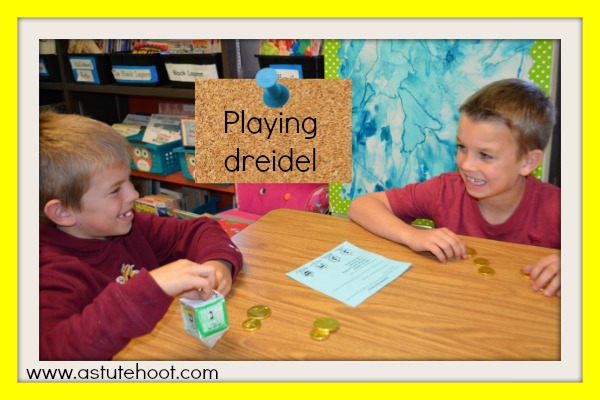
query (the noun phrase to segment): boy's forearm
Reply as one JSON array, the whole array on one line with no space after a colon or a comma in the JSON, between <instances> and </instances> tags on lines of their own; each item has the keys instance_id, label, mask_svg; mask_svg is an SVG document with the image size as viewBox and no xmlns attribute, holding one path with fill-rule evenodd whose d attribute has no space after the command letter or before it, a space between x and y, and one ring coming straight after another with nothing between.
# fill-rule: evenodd
<instances>
[{"instance_id":1,"label":"boy's forearm","mask_svg":"<svg viewBox=\"0 0 600 400\"><path fill-rule=\"evenodd\" d=\"M395 216L389 208L383 203L377 199L367 195L354 200L351 204L347 215L354 221L366 229L380 236L392 241L403 244L407 243L408 236L413 228Z\"/></svg>"}]
</instances>

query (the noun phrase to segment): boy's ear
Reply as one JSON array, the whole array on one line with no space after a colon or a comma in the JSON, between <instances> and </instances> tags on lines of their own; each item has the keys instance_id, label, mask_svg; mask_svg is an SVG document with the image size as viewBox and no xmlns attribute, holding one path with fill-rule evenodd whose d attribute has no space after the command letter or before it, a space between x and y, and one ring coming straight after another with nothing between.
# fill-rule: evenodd
<instances>
[{"instance_id":1,"label":"boy's ear","mask_svg":"<svg viewBox=\"0 0 600 400\"><path fill-rule=\"evenodd\" d=\"M533 171L539 166L543 159L543 151L538 149L532 150L528 152L524 158L522 169L522 175L525 176L529 175Z\"/></svg>"},{"instance_id":2,"label":"boy's ear","mask_svg":"<svg viewBox=\"0 0 600 400\"><path fill-rule=\"evenodd\" d=\"M45 204L44 211L45 215L53 222L57 225L67 227L75 225L76 219L74 213L70 210L65 207L61 204L60 200L56 199L52 199Z\"/></svg>"}]
</instances>

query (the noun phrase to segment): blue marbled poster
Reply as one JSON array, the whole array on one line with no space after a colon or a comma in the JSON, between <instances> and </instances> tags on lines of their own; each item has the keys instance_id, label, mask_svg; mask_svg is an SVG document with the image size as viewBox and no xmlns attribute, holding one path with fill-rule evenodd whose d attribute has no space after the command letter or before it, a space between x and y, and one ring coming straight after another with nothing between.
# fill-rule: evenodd
<instances>
[{"instance_id":1,"label":"blue marbled poster","mask_svg":"<svg viewBox=\"0 0 600 400\"><path fill-rule=\"evenodd\" d=\"M459 107L466 98L486 84L499 79L515 77L528 79L528 73L534 62L530 54L534 40L463 40L341 40L337 54L340 64L338 72L339 78L352 80L353 182L343 186L341 197L350 200L363 194L426 180L441 173L456 169L454 161Z\"/></svg>"}]
</instances>

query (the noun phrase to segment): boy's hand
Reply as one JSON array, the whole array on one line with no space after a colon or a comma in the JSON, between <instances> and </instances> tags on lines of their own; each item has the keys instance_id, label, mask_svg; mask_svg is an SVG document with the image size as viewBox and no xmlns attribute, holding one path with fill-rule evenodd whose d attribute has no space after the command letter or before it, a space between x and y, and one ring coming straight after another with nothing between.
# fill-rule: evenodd
<instances>
[{"instance_id":1,"label":"boy's hand","mask_svg":"<svg viewBox=\"0 0 600 400\"><path fill-rule=\"evenodd\" d=\"M188 296L197 299L207 300L211 295L217 281L216 270L214 266L210 265L196 263L186 259L182 259L150 271L150 273L160 287L169 295L174 297L184 293L189 294L195 291L196 295Z\"/></svg>"},{"instance_id":2,"label":"boy's hand","mask_svg":"<svg viewBox=\"0 0 600 400\"><path fill-rule=\"evenodd\" d=\"M208 261L202 264L199 264L186 259L182 259L151 271L150 273L160 287L170 296L180 296L191 299L198 299L207 300L211 295L213 290L216 290L224 296L228 294L232 287L232 274L230 268L225 261L215 260Z\"/></svg>"},{"instance_id":3,"label":"boy's hand","mask_svg":"<svg viewBox=\"0 0 600 400\"><path fill-rule=\"evenodd\" d=\"M467 258L466 249L466 243L451 231L446 228L432 229L420 229L414 228L407 237L406 245L414 251L430 251L439 261L444 262L455 259L462 259Z\"/></svg>"},{"instance_id":4,"label":"boy's hand","mask_svg":"<svg viewBox=\"0 0 600 400\"><path fill-rule=\"evenodd\" d=\"M556 295L560 297L561 293L560 270L560 256L557 254L552 254L543 258L535 264L528 265L523 268L525 273L529 274L533 290L538 291L543 288L543 292L545 296L551 296Z\"/></svg>"},{"instance_id":5,"label":"boy's hand","mask_svg":"<svg viewBox=\"0 0 600 400\"><path fill-rule=\"evenodd\" d=\"M233 267L228 262L220 260L213 260L203 263L202 265L210 266L214 268L216 275L216 280L214 288L216 290L224 296L226 296L230 291L232 287L232 271Z\"/></svg>"}]
</instances>

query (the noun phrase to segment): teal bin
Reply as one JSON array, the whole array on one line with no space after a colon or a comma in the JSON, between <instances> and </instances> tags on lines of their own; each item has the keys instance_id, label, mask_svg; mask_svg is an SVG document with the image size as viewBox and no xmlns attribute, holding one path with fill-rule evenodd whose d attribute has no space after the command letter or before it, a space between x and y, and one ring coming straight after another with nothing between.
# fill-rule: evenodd
<instances>
[{"instance_id":1,"label":"teal bin","mask_svg":"<svg viewBox=\"0 0 600 400\"><path fill-rule=\"evenodd\" d=\"M194 181L195 171L195 149L193 148L178 147L172 151L177 154L181 170L184 177L189 180Z\"/></svg>"},{"instance_id":2,"label":"teal bin","mask_svg":"<svg viewBox=\"0 0 600 400\"><path fill-rule=\"evenodd\" d=\"M178 140L160 145L156 145L148 143L142 141L143 133L138 134L127 138L131 144L133 157L131 163L131 169L161 175L169 175L180 170L181 168L177 154L174 153L174 149L182 145L182 141Z\"/></svg>"},{"instance_id":3,"label":"teal bin","mask_svg":"<svg viewBox=\"0 0 600 400\"><path fill-rule=\"evenodd\" d=\"M215 214L219 211L218 208L218 204L221 200L220 197L212 193L211 192L210 199L207 203L193 209L192 211L193 213L201 215L205 213L214 214Z\"/></svg>"}]
</instances>

